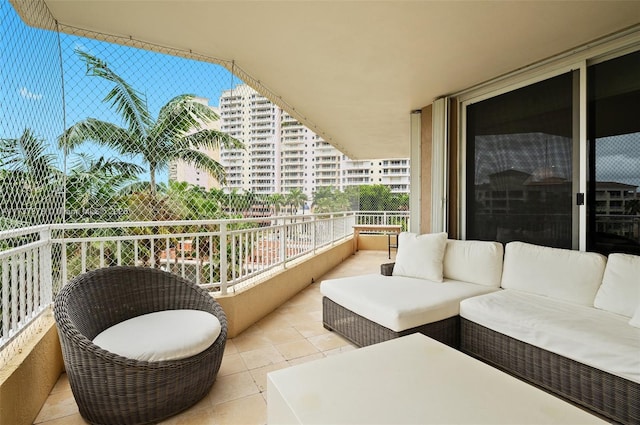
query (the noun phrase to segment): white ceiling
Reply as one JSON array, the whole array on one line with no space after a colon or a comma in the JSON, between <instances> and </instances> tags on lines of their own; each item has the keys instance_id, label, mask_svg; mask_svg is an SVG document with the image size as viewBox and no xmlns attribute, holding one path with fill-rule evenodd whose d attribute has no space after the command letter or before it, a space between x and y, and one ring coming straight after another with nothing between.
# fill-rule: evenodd
<instances>
[{"instance_id":1,"label":"white ceiling","mask_svg":"<svg viewBox=\"0 0 640 425\"><path fill-rule=\"evenodd\" d=\"M410 112L430 104L435 98L456 92L634 25L640 23L640 1L342 1L86 0L42 0L58 23L100 33L123 36L176 49L188 50L210 57L232 60L245 71L294 107L332 143L353 158L409 157ZM16 3L34 0L12 0Z\"/></svg>"}]
</instances>

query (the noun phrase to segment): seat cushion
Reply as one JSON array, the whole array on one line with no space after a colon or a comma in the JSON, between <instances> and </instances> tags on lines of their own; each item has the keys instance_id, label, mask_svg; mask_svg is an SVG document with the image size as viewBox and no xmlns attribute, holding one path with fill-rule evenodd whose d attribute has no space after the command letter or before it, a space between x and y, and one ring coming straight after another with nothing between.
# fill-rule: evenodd
<instances>
[{"instance_id":1,"label":"seat cushion","mask_svg":"<svg viewBox=\"0 0 640 425\"><path fill-rule=\"evenodd\" d=\"M503 246L500 242L478 241L448 240L443 261L443 270L444 278L461 281L496 287L500 287L503 265Z\"/></svg>"},{"instance_id":2,"label":"seat cushion","mask_svg":"<svg viewBox=\"0 0 640 425\"><path fill-rule=\"evenodd\" d=\"M385 276L377 274L372 274L322 281L321 286L321 293L338 304L364 317L396 332L397 332L459 315L459 304L462 299L499 290L491 287L464 282L448 280L438 282L401 276Z\"/></svg>"},{"instance_id":3,"label":"seat cushion","mask_svg":"<svg viewBox=\"0 0 640 425\"><path fill-rule=\"evenodd\" d=\"M212 345L221 333L221 325L217 317L207 312L198 310L166 310L138 316L115 325L103 331L94 338L93 342L100 347L108 351L130 359L150 362L182 359L198 354Z\"/></svg>"},{"instance_id":4,"label":"seat cushion","mask_svg":"<svg viewBox=\"0 0 640 425\"><path fill-rule=\"evenodd\" d=\"M640 329L632 326L628 322L630 318L592 307L583 306L546 297L514 290L505 290L461 301L460 316L502 334L623 378L640 383Z\"/></svg>"},{"instance_id":5,"label":"seat cushion","mask_svg":"<svg viewBox=\"0 0 640 425\"><path fill-rule=\"evenodd\" d=\"M640 256L625 254L613 253L609 255L602 283L596 295L594 303L595 307L626 316L631 318L640 302Z\"/></svg>"}]
</instances>

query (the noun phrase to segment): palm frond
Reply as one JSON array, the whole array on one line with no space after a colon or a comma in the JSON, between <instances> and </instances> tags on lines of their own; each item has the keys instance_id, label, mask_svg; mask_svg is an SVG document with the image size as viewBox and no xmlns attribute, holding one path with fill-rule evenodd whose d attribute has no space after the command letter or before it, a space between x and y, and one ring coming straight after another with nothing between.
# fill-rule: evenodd
<instances>
[{"instance_id":1,"label":"palm frond","mask_svg":"<svg viewBox=\"0 0 640 425\"><path fill-rule=\"evenodd\" d=\"M0 139L0 167L14 171L19 171L29 173L34 177L44 178L56 170L55 163L56 156L46 152L46 148L44 140L37 138L30 129L25 129L19 138L11 139Z\"/></svg>"},{"instance_id":2,"label":"palm frond","mask_svg":"<svg viewBox=\"0 0 640 425\"><path fill-rule=\"evenodd\" d=\"M181 160L187 163L195 166L207 172L223 185L226 181L226 173L223 166L218 162L207 155L199 151L191 149L184 149L176 152L176 157Z\"/></svg>"},{"instance_id":3,"label":"palm frond","mask_svg":"<svg viewBox=\"0 0 640 425\"><path fill-rule=\"evenodd\" d=\"M190 132L199 130L203 126L203 122L194 111L200 109L195 105L204 106L194 101L194 95L184 94L175 97L162 107L159 113L158 118L149 132L150 138L159 139L176 139L181 137Z\"/></svg>"},{"instance_id":4,"label":"palm frond","mask_svg":"<svg viewBox=\"0 0 640 425\"><path fill-rule=\"evenodd\" d=\"M74 149L86 141L91 141L97 144L117 150L123 154L130 155L138 154L140 150L138 146L138 139L127 130L115 124L93 118L88 118L69 127L58 139L58 143L59 147L65 149L67 152Z\"/></svg>"},{"instance_id":5,"label":"palm frond","mask_svg":"<svg viewBox=\"0 0 640 425\"><path fill-rule=\"evenodd\" d=\"M121 115L127 124L130 132L140 137L144 137L147 133L147 128L151 125L152 120L145 101L142 94L134 89L123 79L108 67L106 62L90 54L79 49L75 49L75 53L87 64L87 75L100 77L114 83L114 86L102 101L106 102L110 102L115 109L117 113Z\"/></svg>"},{"instance_id":6,"label":"palm frond","mask_svg":"<svg viewBox=\"0 0 640 425\"><path fill-rule=\"evenodd\" d=\"M212 129L204 129L194 133L184 136L183 139L185 146L191 146L195 148L201 148L218 149L222 147L226 149L244 149L246 148L243 142L234 138L228 134L218 130Z\"/></svg>"},{"instance_id":7,"label":"palm frond","mask_svg":"<svg viewBox=\"0 0 640 425\"><path fill-rule=\"evenodd\" d=\"M147 181L141 182L143 181L137 181L125 186L120 189L119 194L122 195L129 195L137 193L146 192L150 192L150 183ZM156 192L162 193L166 189L161 185L156 185Z\"/></svg>"},{"instance_id":8,"label":"palm frond","mask_svg":"<svg viewBox=\"0 0 640 425\"><path fill-rule=\"evenodd\" d=\"M137 164L110 158L112 159L106 159L102 156L94 165L94 170L113 176L119 175L125 178L132 178L144 172L144 168Z\"/></svg>"},{"instance_id":9,"label":"palm frond","mask_svg":"<svg viewBox=\"0 0 640 425\"><path fill-rule=\"evenodd\" d=\"M210 107L206 104L196 101L194 96L191 102L192 112L198 120L202 121L205 126L211 122L219 120L219 115Z\"/></svg>"}]
</instances>

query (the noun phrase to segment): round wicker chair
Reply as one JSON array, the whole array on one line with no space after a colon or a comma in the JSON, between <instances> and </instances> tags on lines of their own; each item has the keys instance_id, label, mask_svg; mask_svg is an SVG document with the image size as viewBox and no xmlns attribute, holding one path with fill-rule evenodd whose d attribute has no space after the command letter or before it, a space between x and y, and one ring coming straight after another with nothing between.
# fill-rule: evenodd
<instances>
[{"instance_id":1,"label":"round wicker chair","mask_svg":"<svg viewBox=\"0 0 640 425\"><path fill-rule=\"evenodd\" d=\"M178 276L156 269L137 267L109 267L88 272L74 279L61 289L55 300L54 311L66 370L74 396L84 420L96 424L137 424L154 423L187 409L205 396L214 382L221 363L227 335L227 320L221 306L202 288ZM143 314L172 309L196 309L213 313L220 322L222 330L215 342L204 351L185 359L153 362L133 360L109 352L92 343L94 337L112 325Z\"/></svg>"}]
</instances>

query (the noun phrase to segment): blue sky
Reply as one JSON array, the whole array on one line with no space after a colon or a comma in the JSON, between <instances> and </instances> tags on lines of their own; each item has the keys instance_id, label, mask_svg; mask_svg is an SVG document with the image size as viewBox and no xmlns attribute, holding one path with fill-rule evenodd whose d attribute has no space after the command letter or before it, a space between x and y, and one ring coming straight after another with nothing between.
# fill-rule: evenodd
<instances>
[{"instance_id":1,"label":"blue sky","mask_svg":"<svg viewBox=\"0 0 640 425\"><path fill-rule=\"evenodd\" d=\"M81 49L107 62L112 70L145 96L151 114L155 117L162 106L175 96L187 93L207 98L211 106L217 106L222 91L242 83L238 78L234 77L222 66L180 58L61 33L59 40L56 33L29 27L23 23L7 0L0 0L0 60L3 65L0 69L1 82L0 97L4 116L0 116L0 138L15 138L28 128L47 141L54 153L57 138L65 128L80 120L90 117L97 118L122 125L121 119L103 99L113 85L109 82L97 77L86 76L86 66L73 50ZM88 144L83 150L97 157L101 155L110 156L114 153ZM58 54L62 55L65 109L63 114L62 104L61 71ZM159 179L166 180L166 174Z\"/></svg>"}]
</instances>

